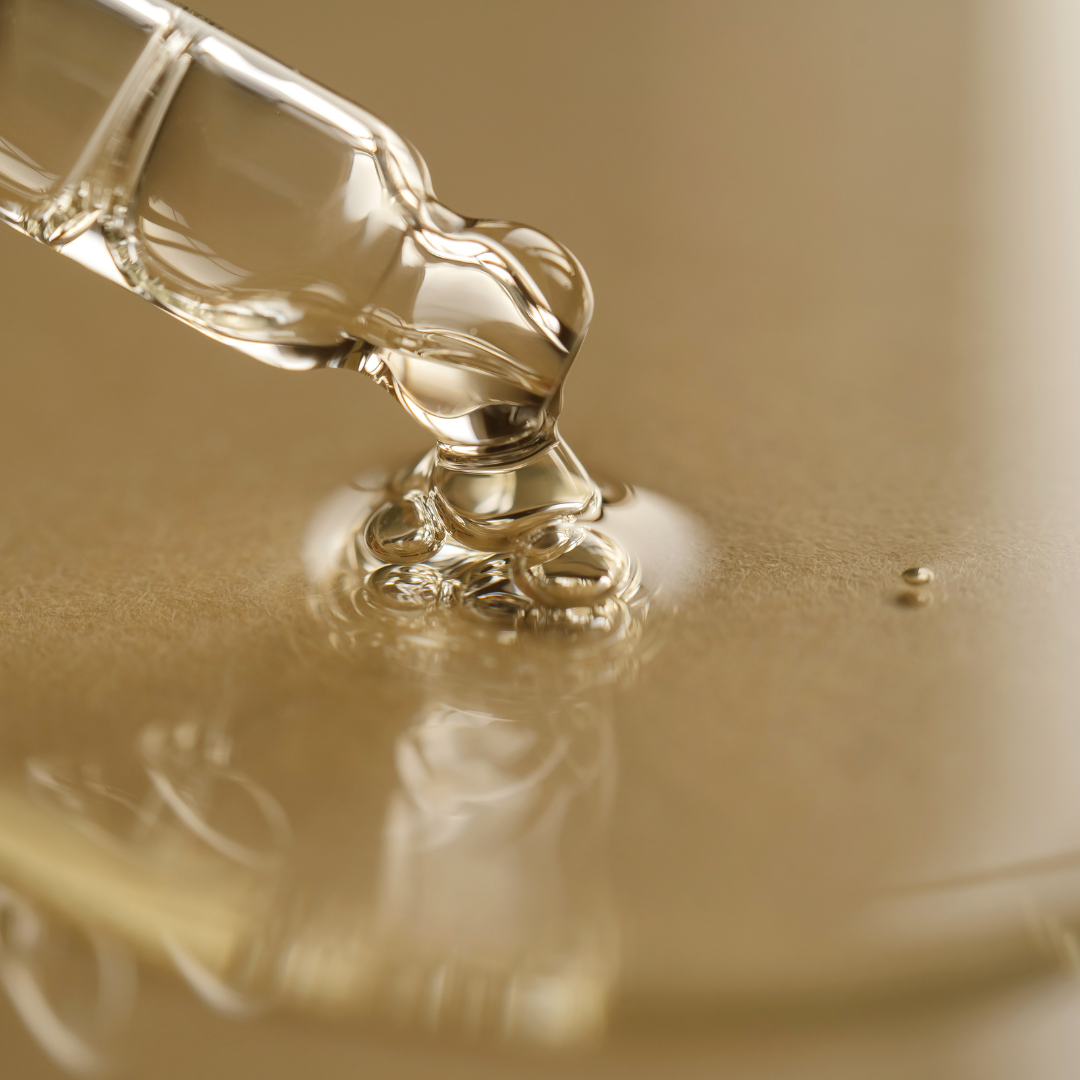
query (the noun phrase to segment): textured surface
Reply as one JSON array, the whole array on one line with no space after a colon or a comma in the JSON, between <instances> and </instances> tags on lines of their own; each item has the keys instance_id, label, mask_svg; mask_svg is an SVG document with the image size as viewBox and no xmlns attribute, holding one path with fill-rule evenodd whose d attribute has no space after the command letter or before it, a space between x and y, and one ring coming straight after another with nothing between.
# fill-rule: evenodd
<instances>
[{"instance_id":1,"label":"textured surface","mask_svg":"<svg viewBox=\"0 0 1080 1080\"><path fill-rule=\"evenodd\" d=\"M349 5L313 0L299 13L285 0L205 0L203 14L381 115L422 149L446 203L537 223L573 248L594 281L598 315L569 384L563 429L587 465L675 497L705 517L720 545L710 584L636 688L615 704L618 788L609 836L610 883L624 938L614 1005L615 1058L586 1067L624 1076L625 1039L691 1007L712 1028L713 1009L777 999L802 1002L1055 965L1080 888L1066 856L1080 845L1080 731L1075 724L1078 576L1077 212L1068 15L1047 4L730 2L674 5L577 3ZM315 860L375 846L392 777L393 740L415 703L382 669L329 652L306 606L298 551L305 524L326 494L362 467L401 460L419 446L395 403L349 372L284 373L247 361L8 230L0 234L3 393L0 397L0 768L17 788L27 754L96 755L123 776L136 735L148 722L214 714L230 719L244 767L285 805ZM1066 1047L1061 1004L1016 1010L1016 1045L982 1051L976 1014L854 1036L802 1034L758 1062L752 1034L713 1050L682 1041L689 1076L720 1052L749 1076L816 1060L833 1077L919 1032L928 1057L895 1074L1011 1076L1009 1058L1050 1077ZM237 1075L222 1062L256 1062L280 1041L280 1067L309 1044L328 1077L363 1061L347 1027L323 1032L304 1019L248 1031L201 1011L162 975L147 975L136 1054L146 1076L196 1076L182 1063L164 1067L149 1031L205 1032L210 1050L197 1075ZM929 606L902 607L900 571L921 564L936 571ZM435 1067L383 1043L381 1073ZM965 887L912 893L911 886L974 875ZM998 871L1065 856L1055 873ZM461 1076L504 1069L461 1058ZM342 824L334 798L349 789L351 821Z\"/></svg>"}]
</instances>

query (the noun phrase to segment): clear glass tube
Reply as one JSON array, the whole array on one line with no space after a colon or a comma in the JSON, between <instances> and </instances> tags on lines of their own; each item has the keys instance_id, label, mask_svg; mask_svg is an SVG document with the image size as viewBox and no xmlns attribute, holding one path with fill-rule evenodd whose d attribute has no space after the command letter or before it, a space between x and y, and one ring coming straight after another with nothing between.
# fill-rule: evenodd
<instances>
[{"instance_id":1,"label":"clear glass tube","mask_svg":"<svg viewBox=\"0 0 1080 1080\"><path fill-rule=\"evenodd\" d=\"M162 0L0 0L0 214L8 223L155 303L187 324L262 361L290 369L330 366L361 369L394 392L404 407L438 438L446 462L510 464L552 444L564 378L588 327L593 302L587 278L572 254L542 233L517 224L462 218L436 201L424 161L406 141L370 114L191 14Z\"/></svg>"}]
</instances>

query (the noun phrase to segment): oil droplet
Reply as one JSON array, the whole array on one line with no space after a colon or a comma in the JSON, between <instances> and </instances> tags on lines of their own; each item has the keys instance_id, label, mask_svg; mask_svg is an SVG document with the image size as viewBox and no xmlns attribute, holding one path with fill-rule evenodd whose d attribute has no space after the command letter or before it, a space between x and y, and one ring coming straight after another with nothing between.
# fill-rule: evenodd
<instances>
[{"instance_id":1,"label":"oil droplet","mask_svg":"<svg viewBox=\"0 0 1080 1080\"><path fill-rule=\"evenodd\" d=\"M896 599L897 604L904 607L914 608L927 606L932 603L932 596L930 593L911 590L905 590L897 594Z\"/></svg>"},{"instance_id":2,"label":"oil droplet","mask_svg":"<svg viewBox=\"0 0 1080 1080\"><path fill-rule=\"evenodd\" d=\"M512 562L513 581L522 591L542 605L557 608L591 608L625 585L630 575L629 561L619 547L594 529L567 523L561 523L541 529L527 537L515 553Z\"/></svg>"},{"instance_id":3,"label":"oil droplet","mask_svg":"<svg viewBox=\"0 0 1080 1080\"><path fill-rule=\"evenodd\" d=\"M445 530L440 519L432 510L425 495L417 491L409 491L400 498L385 504L372 515L364 531L364 539L370 551L377 559L400 564L418 562L434 554L442 545L445 538Z\"/></svg>"},{"instance_id":4,"label":"oil droplet","mask_svg":"<svg viewBox=\"0 0 1080 1080\"><path fill-rule=\"evenodd\" d=\"M902 572L901 576L906 583L917 586L928 584L934 579L934 573L930 568L924 567L912 567Z\"/></svg>"}]
</instances>

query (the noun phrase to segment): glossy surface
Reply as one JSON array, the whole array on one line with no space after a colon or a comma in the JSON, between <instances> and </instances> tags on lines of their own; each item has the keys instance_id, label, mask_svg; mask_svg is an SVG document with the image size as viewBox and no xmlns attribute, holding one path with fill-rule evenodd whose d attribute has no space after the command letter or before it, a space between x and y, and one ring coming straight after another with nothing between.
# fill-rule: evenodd
<instances>
[{"instance_id":1,"label":"glossy surface","mask_svg":"<svg viewBox=\"0 0 1080 1080\"><path fill-rule=\"evenodd\" d=\"M373 649L346 608L337 628L309 603L315 529L330 493L353 477L358 498L382 487L366 470L423 452L400 409L341 371L296 375L249 363L9 231L0 236L5 382L0 408L3 766L3 1047L13 1075L47 1078L105 1056L139 1077L433 1076L1071 1077L1077 1055L1074 990L1050 980L1075 957L1080 806L1077 680L1076 210L1075 25L1062 5L901 3L627 5L617 24L608 5L438 5L374 10L312 3L298 26L293 5L220 1L207 15L389 117L426 149L449 203L520 214L564 237L589 266L601 303L587 362L575 370L564 428L587 467L678 502L704 518L718 548L676 620L624 660L557 664L560 684L538 656L477 676L503 645L468 649L442 666L417 667L430 636L390 633ZM391 624L437 601L443 582L419 568L409 590L379 579L365 596L390 598ZM357 43L406 41L425 59L403 80L401 54ZM479 606L498 607L498 576L470 579ZM437 58L484 55L450 78ZM934 581L908 586L901 573L923 565ZM538 683L575 706L547 710ZM912 608L895 602L903 590L933 599Z\"/></svg>"}]
</instances>

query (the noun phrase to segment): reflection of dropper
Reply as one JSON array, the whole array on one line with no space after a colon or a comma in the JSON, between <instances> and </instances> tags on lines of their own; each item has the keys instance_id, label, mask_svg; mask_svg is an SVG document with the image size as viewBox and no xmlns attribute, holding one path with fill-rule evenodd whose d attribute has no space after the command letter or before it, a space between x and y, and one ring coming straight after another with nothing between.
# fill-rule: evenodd
<instances>
[{"instance_id":1,"label":"reflection of dropper","mask_svg":"<svg viewBox=\"0 0 1080 1080\"><path fill-rule=\"evenodd\" d=\"M616 774L610 687L625 680L651 650L671 608L694 582L699 536L691 519L667 501L646 492L611 494L595 524L558 526L512 557L445 546L440 558L409 564L360 560L364 528L390 491L383 483L341 492L313 520L304 553L315 605L342 654L382 653L397 684L420 690L424 703L403 720L393 753L394 788L386 800L379 872L373 882L349 811L354 784L332 801L348 820L337 840L304 830L273 782L243 771L241 749L220 719L153 723L123 749L142 779L132 786L130 768L91 759L29 758L23 788L0 784L0 881L44 914L87 928L147 961L175 968L209 1006L234 1018L271 1004L342 1015L382 1015L443 1032L560 1044L580 1042L599 1035L616 974L617 954L604 860L606 821ZM304 737L314 739L320 717L312 716Z\"/></svg>"},{"instance_id":2,"label":"reflection of dropper","mask_svg":"<svg viewBox=\"0 0 1080 1080\"><path fill-rule=\"evenodd\" d=\"M596 1037L603 1028L616 964L616 942L604 871L604 827L615 770L609 711L596 701L553 711L542 699L527 711L508 718L432 700L397 742L399 787L388 806L374 935L378 959L376 996L397 1021L461 1034L553 1044L576 1043Z\"/></svg>"},{"instance_id":3,"label":"reflection of dropper","mask_svg":"<svg viewBox=\"0 0 1080 1080\"><path fill-rule=\"evenodd\" d=\"M0 215L15 227L131 289L202 332L271 364L297 370L323 366L360 369L391 390L407 411L439 440L439 458L432 480L448 524L495 533L549 505L586 518L598 508L595 487L555 433L563 382L588 328L593 302L586 274L568 249L525 225L462 218L436 201L424 161L404 139L363 110L165 0L15 0L0 10ZM501 499L493 512L474 479L502 476ZM65 33L77 21L82 33Z\"/></svg>"}]
</instances>

